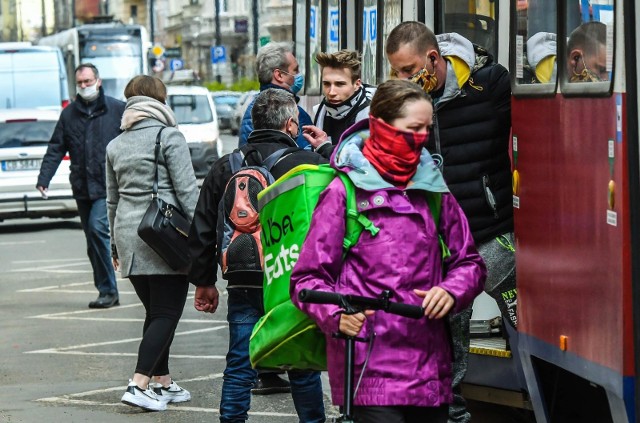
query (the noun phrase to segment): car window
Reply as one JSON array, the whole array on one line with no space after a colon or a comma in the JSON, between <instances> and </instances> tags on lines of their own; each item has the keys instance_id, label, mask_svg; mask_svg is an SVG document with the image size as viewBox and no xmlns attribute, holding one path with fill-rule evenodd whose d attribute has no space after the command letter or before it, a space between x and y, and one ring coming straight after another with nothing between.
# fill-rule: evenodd
<instances>
[{"instance_id":1,"label":"car window","mask_svg":"<svg viewBox=\"0 0 640 423\"><path fill-rule=\"evenodd\" d=\"M212 97L216 105L219 105L224 104L234 106L238 103L239 97L237 96L214 96Z\"/></svg>"},{"instance_id":2,"label":"car window","mask_svg":"<svg viewBox=\"0 0 640 423\"><path fill-rule=\"evenodd\" d=\"M21 121L9 121L0 123L0 148L11 148L28 146L47 145L55 129L56 121L19 120Z\"/></svg>"},{"instance_id":3,"label":"car window","mask_svg":"<svg viewBox=\"0 0 640 423\"><path fill-rule=\"evenodd\" d=\"M213 116L207 95L169 95L169 105L174 112L175 113L178 124L194 124L212 122L213 120Z\"/></svg>"}]
</instances>

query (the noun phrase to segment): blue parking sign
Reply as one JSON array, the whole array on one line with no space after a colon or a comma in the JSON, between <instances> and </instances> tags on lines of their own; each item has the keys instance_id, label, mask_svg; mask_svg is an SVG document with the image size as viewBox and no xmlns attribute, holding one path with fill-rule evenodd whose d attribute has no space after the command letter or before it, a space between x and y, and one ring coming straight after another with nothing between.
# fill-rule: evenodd
<instances>
[{"instance_id":1,"label":"blue parking sign","mask_svg":"<svg viewBox=\"0 0 640 423\"><path fill-rule=\"evenodd\" d=\"M184 64L183 60L179 59L171 59L170 64L170 70L173 71L179 70L183 69L184 65Z\"/></svg>"},{"instance_id":2,"label":"blue parking sign","mask_svg":"<svg viewBox=\"0 0 640 423\"><path fill-rule=\"evenodd\" d=\"M221 45L222 46L215 46L211 47L211 60L212 64L225 63L226 61L226 50L225 46Z\"/></svg>"}]
</instances>

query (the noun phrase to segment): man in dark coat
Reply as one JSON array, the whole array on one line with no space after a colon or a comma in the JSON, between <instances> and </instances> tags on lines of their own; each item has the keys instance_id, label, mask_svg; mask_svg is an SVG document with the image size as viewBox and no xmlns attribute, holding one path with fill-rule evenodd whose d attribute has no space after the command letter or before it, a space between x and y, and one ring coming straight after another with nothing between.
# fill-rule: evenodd
<instances>
[{"instance_id":1,"label":"man in dark coat","mask_svg":"<svg viewBox=\"0 0 640 423\"><path fill-rule=\"evenodd\" d=\"M392 70L396 77L418 83L434 100L433 126L427 147L434 158L439 161L447 185L465 213L477 248L486 264L488 272L485 290L496 299L496 292L507 284L515 286L515 256L514 252L511 168L509 153L511 91L509 73L503 66L494 62L488 53L456 33L436 35L422 23L407 21L397 26L390 32L385 48ZM472 309L470 308L450 317L454 348L453 385L454 401L449 410L449 423L468 423L471 417L459 389L466 372L469 347L469 327ZM515 328L515 303L509 305L509 310L499 304L505 320Z\"/></svg>"},{"instance_id":2,"label":"man in dark coat","mask_svg":"<svg viewBox=\"0 0 640 423\"><path fill-rule=\"evenodd\" d=\"M228 299L229 347L223 381L220 409L220 422L246 421L251 399L251 385L256 382L257 373L251 366L249 355L249 341L254 325L264 313L262 279L252 280L229 277L227 285ZM287 149L283 156L271 169L271 173L276 179L297 165L328 163L327 159L316 153L298 148L295 141L300 130L298 111L293 95L285 90L272 88L262 91L256 98L252 112L252 119L255 128L248 137L247 144L240 148L249 166L258 164L258 155L264 159L278 150ZM212 313L216 311L218 304L218 291L216 287L218 263L216 255L218 207L227 183L232 176L228 154L214 163L203 183L189 234L189 243L192 265L188 280L196 286L194 305L197 310ZM325 418L320 372L289 372L292 396L300 420L307 423L324 422Z\"/></svg>"},{"instance_id":3,"label":"man in dark coat","mask_svg":"<svg viewBox=\"0 0 640 423\"><path fill-rule=\"evenodd\" d=\"M120 122L126 103L104 95L97 68L89 62L76 67L75 75L78 94L74 102L63 110L44 156L36 187L46 199L48 186L62 159L68 154L70 161L70 182L87 242L87 251L93 270L94 283L99 293L98 299L89 303L89 308L108 308L119 304L119 299L115 274L111 261L110 239L106 205L105 158L107 144L121 133Z\"/></svg>"}]
</instances>

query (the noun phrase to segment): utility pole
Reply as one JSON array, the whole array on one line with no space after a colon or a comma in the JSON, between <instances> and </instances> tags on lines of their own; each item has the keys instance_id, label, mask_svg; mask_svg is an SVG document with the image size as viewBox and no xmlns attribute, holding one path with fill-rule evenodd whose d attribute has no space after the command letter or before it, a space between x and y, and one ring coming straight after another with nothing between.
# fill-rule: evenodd
<instances>
[{"instance_id":1,"label":"utility pole","mask_svg":"<svg viewBox=\"0 0 640 423\"><path fill-rule=\"evenodd\" d=\"M258 14L258 0L252 0L252 4L253 36L253 53L256 57L258 50L259 37Z\"/></svg>"},{"instance_id":2,"label":"utility pole","mask_svg":"<svg viewBox=\"0 0 640 423\"><path fill-rule=\"evenodd\" d=\"M155 44L155 34L154 17L155 13L154 8L154 0L149 0L149 21L150 35L150 39L152 44Z\"/></svg>"},{"instance_id":3,"label":"utility pole","mask_svg":"<svg viewBox=\"0 0 640 423\"><path fill-rule=\"evenodd\" d=\"M216 47L221 45L220 22L220 9L219 11L220 0L214 0L215 12L215 24L214 22L215 30L215 43ZM221 84L220 66L217 62L216 65L216 81Z\"/></svg>"}]
</instances>

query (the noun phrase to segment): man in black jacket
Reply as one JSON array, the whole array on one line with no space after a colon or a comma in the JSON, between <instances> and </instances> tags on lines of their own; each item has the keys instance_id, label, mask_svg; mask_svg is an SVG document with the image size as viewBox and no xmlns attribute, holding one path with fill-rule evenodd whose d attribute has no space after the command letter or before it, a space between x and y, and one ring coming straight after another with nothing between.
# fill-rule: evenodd
<instances>
[{"instance_id":1,"label":"man in black jacket","mask_svg":"<svg viewBox=\"0 0 640 423\"><path fill-rule=\"evenodd\" d=\"M119 304L119 299L115 274L111 261L110 239L106 204L105 157L107 144L121 133L120 122L126 104L114 98L104 95L98 71L94 65L85 62L76 68L75 75L78 94L74 102L63 110L50 141L42 163L36 187L46 199L48 186L64 156L68 154L70 159L70 181L87 243L87 251L93 270L94 283L99 293L98 299L89 303L89 308L108 308Z\"/></svg>"},{"instance_id":2,"label":"man in black jacket","mask_svg":"<svg viewBox=\"0 0 640 423\"><path fill-rule=\"evenodd\" d=\"M229 350L226 357L227 362L224 373L220 409L220 422L246 421L251 399L251 385L256 382L257 373L251 366L249 355L249 339L254 325L264 313L262 280L234 280L230 278L227 285L228 296ZM240 148L249 166L258 164L257 156L264 158L279 150L289 149L271 169L271 173L276 179L297 165L326 163L327 159L316 153L298 148L295 141L300 130L297 107L293 94L281 89L270 88L263 91L257 96L251 114L254 128L247 140L247 144ZM218 291L216 287L218 264L216 247L217 235L218 207L228 182L232 176L228 154L214 163L203 183L189 234L189 244L192 261L189 279L196 287L194 306L199 311L214 313L218 305ZM324 422L325 418L322 389L319 372L288 372L293 400L300 420L307 423ZM259 155L250 151L256 150Z\"/></svg>"},{"instance_id":3,"label":"man in black jacket","mask_svg":"<svg viewBox=\"0 0 640 423\"><path fill-rule=\"evenodd\" d=\"M484 289L496 299L496 291L507 284L515 286L515 258L513 244L513 221L511 167L509 151L511 89L508 71L503 66L496 64L484 49L474 46L470 41L456 33L436 35L422 23L408 21L400 24L389 33L385 48L392 70L396 77L418 83L433 98L434 108L433 125L427 148L440 164L446 182L465 213L477 247L487 266L488 274ZM450 318L454 345L453 383L454 401L449 410L449 422L466 423L471 420L464 399L460 393L460 384L466 373L469 347L469 326L472 310L468 309ZM515 303L507 310L498 303L506 320L515 328Z\"/></svg>"}]
</instances>

